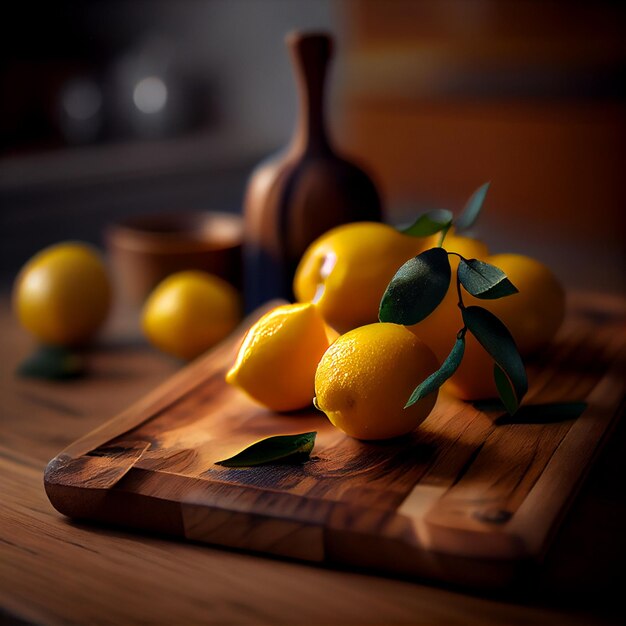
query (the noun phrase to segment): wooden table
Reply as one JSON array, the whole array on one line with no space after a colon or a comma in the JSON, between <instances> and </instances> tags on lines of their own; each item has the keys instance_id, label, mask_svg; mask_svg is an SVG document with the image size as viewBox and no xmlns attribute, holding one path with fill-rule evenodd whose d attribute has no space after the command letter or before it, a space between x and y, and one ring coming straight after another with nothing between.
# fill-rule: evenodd
<instances>
[{"instance_id":1,"label":"wooden table","mask_svg":"<svg viewBox=\"0 0 626 626\"><path fill-rule=\"evenodd\" d=\"M91 375L81 380L56 383L19 379L13 374L17 363L27 355L33 343L12 319L6 295L0 299L0 393L0 623L75 624L388 624L490 624L535 623L600 624L619 623L620 612L618 578L624 557L626 510L622 480L626 473L626 429L623 419L588 479L556 541L534 586L492 596L430 585L422 581L390 579L359 571L339 571L193 544L69 522L51 507L43 490L42 475L46 462L73 440L86 433L148 392L181 366L143 344L130 318L118 317L103 340L88 356Z\"/></svg>"}]
</instances>

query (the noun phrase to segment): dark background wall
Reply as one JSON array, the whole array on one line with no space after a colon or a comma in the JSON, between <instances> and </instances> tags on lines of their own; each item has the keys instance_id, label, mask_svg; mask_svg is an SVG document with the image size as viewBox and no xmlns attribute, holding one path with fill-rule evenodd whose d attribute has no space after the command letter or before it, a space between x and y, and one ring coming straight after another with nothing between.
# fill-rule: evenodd
<instances>
[{"instance_id":1,"label":"dark background wall","mask_svg":"<svg viewBox=\"0 0 626 626\"><path fill-rule=\"evenodd\" d=\"M528 252L550 263L569 286L626 292L624 277L624 185L626 28L625 9L616 1L570 3L534 0L344 0L152 0L42 3L26 0L9 6L1 23L0 106L0 258L4 283L35 250L60 239L79 238L100 242L106 224L124 215L186 208L239 211L246 180L254 163L288 141L297 105L283 36L292 28L327 29L337 35L338 51L331 77L329 107L331 128L338 144L367 164L380 184L391 221L404 221L420 208L438 206L459 209L471 191L487 179L493 183L478 233L495 249Z\"/></svg>"}]
</instances>

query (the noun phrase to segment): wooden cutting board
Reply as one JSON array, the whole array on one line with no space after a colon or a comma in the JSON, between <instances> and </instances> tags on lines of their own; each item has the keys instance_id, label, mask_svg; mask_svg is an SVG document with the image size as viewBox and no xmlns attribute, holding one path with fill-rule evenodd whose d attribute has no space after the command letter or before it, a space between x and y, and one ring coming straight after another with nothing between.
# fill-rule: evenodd
<instances>
[{"instance_id":1,"label":"wooden cutting board","mask_svg":"<svg viewBox=\"0 0 626 626\"><path fill-rule=\"evenodd\" d=\"M67 516L166 533L187 539L321 563L344 564L479 586L506 585L540 562L557 527L601 445L621 413L625 393L626 305L621 301L577 297L571 303L569 316L553 347L529 368L530 388L527 404L586 402L588 406L577 418L557 406L523 411L514 420L497 411L485 411L442 394L432 414L413 435L389 442L366 443L351 439L333 428L323 415L313 409L291 414L275 414L257 405L224 382L224 373L234 360L244 329L213 351L193 362L141 401L66 449L47 465L44 484L52 505ZM311 460L301 465L269 465L237 470L214 465L263 437L317 430L318 436Z\"/></svg>"}]
</instances>

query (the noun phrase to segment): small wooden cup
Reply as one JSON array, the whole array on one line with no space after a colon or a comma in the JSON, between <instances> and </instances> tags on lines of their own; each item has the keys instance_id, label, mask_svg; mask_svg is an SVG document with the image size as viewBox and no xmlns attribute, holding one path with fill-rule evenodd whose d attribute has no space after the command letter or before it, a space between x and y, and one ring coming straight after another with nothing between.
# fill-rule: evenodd
<instances>
[{"instance_id":1,"label":"small wooden cup","mask_svg":"<svg viewBox=\"0 0 626 626\"><path fill-rule=\"evenodd\" d=\"M240 216L218 212L176 212L132 217L111 225L107 230L105 236L116 285L130 304L141 305L155 286L168 275L180 271L191 269L203 270L219 276L240 290L241 284L241 261L243 230L243 221Z\"/></svg>"}]
</instances>

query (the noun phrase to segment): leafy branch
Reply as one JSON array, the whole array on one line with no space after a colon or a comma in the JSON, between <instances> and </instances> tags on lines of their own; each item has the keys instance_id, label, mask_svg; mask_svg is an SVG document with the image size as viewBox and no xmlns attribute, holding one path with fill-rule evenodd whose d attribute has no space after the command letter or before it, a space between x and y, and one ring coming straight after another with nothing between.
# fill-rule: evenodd
<instances>
[{"instance_id":1,"label":"leafy branch","mask_svg":"<svg viewBox=\"0 0 626 626\"><path fill-rule=\"evenodd\" d=\"M435 209L420 215L414 223L400 232L404 234L416 237L427 237L441 232L438 246L441 247L450 228L454 226L456 232L462 232L472 227L479 217L487 193L491 182L487 182L474 191L466 203L460 215L456 219L452 212L446 209Z\"/></svg>"},{"instance_id":2,"label":"leafy branch","mask_svg":"<svg viewBox=\"0 0 626 626\"><path fill-rule=\"evenodd\" d=\"M506 326L491 312L480 306L466 306L463 300L463 290L479 299L498 299L518 292L502 270L488 263L474 259L467 259L458 253L446 251L442 246L446 234L453 224L457 230L464 230L474 224L481 210L489 185L488 182L473 193L459 218L455 222L450 211L433 211L423 215L405 232L414 236L428 236L438 232L442 233L439 246L425 251L402 265L390 282L382 298L379 310L379 321L408 325L417 324L431 314L441 303L448 291L452 274L449 256L454 255L460 259L456 277L456 289L463 326L458 330L453 348L438 370L419 384L408 399L405 409L437 389L456 372L464 357L466 333L470 332L494 360L493 377L501 400L510 415L516 412L528 388L526 372L514 340Z\"/></svg>"}]
</instances>

